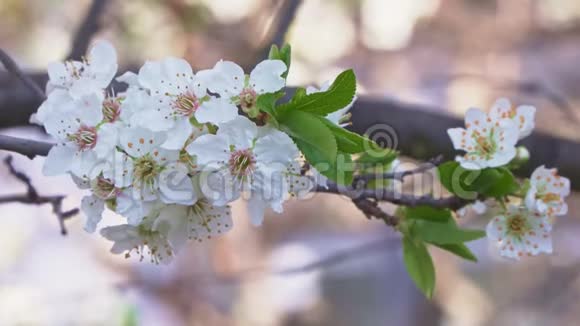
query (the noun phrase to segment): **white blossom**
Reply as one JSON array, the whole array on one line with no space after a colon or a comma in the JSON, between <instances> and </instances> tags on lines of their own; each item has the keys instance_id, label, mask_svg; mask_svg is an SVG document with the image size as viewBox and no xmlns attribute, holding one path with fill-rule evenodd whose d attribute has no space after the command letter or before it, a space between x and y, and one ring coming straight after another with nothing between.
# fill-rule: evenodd
<instances>
[{"instance_id":1,"label":"white blossom","mask_svg":"<svg viewBox=\"0 0 580 326\"><path fill-rule=\"evenodd\" d=\"M177 161L179 157L179 151L166 150L161 147L167 137L162 133L158 133L142 128L124 128L120 135L120 146L126 154L120 159L115 162L116 166L114 170L123 172L114 180L119 187L126 186L127 176L131 181L132 193L134 200L148 201L160 199L167 203L193 204L197 198L192 183L188 175L188 169L186 165Z\"/></svg>"},{"instance_id":2,"label":"white blossom","mask_svg":"<svg viewBox=\"0 0 580 326\"><path fill-rule=\"evenodd\" d=\"M532 106L526 105L515 107L513 107L509 100L504 98L500 98L495 102L490 111L489 115L494 122L503 119L510 119L517 125L519 132L518 138L521 139L531 134L535 125L534 121L535 117L536 108Z\"/></svg>"},{"instance_id":3,"label":"white blossom","mask_svg":"<svg viewBox=\"0 0 580 326\"><path fill-rule=\"evenodd\" d=\"M530 188L526 195L525 202L528 209L552 216L559 216L567 214L568 210L568 206L564 200L570 193L570 181L566 178L558 175L557 169L548 169L543 166L539 166L532 174L530 178Z\"/></svg>"},{"instance_id":4,"label":"white blossom","mask_svg":"<svg viewBox=\"0 0 580 326\"><path fill-rule=\"evenodd\" d=\"M146 224L141 224L137 226L126 224L106 227L100 230L102 236L114 243L110 251L115 254L119 254L124 253L126 258L129 258L133 252L139 257L140 261L144 260L145 256L149 256L150 262L157 264L161 263L166 264L170 263L174 255L174 249L169 242L167 236L167 229L155 230L150 226Z\"/></svg>"},{"instance_id":5,"label":"white blossom","mask_svg":"<svg viewBox=\"0 0 580 326\"><path fill-rule=\"evenodd\" d=\"M201 199L192 205L168 205L161 210L159 216L155 223L159 225L165 223L171 224L172 226L169 231L168 236L171 242L177 246L184 243L187 239L201 242L226 233L233 227L233 221L231 215L231 210L229 206L214 206L205 199Z\"/></svg>"},{"instance_id":6,"label":"white blossom","mask_svg":"<svg viewBox=\"0 0 580 326\"><path fill-rule=\"evenodd\" d=\"M465 151L465 154L456 158L463 168L471 170L477 170L489 167L495 167L502 166L508 163L515 157L516 151L515 145L518 139L518 127L511 119L494 120L481 110L472 108L467 111L465 118L465 122L466 128L452 128L447 131L451 139L455 149Z\"/></svg>"},{"instance_id":7,"label":"white blossom","mask_svg":"<svg viewBox=\"0 0 580 326\"><path fill-rule=\"evenodd\" d=\"M57 139L59 143L51 149L46 159L43 170L46 175L54 175L64 173L69 171L79 177L85 177L94 178L102 171L102 161L111 156L117 143L118 131L116 126L111 124L101 124L103 119L101 98L93 93L76 99L63 97L59 107L55 102L55 109L48 113L46 117L41 115L47 132Z\"/></svg>"},{"instance_id":8,"label":"white blossom","mask_svg":"<svg viewBox=\"0 0 580 326\"><path fill-rule=\"evenodd\" d=\"M264 133L259 133L258 127L245 117L240 116L235 119L221 125L216 135L211 134L203 135L196 139L187 147L187 151L196 158L202 172L202 191L215 205L222 205L240 197L243 191L249 193L248 204L252 221L256 225L261 225L265 208L269 206L278 213L283 212L282 203L289 189L286 177L290 165L300 156L297 147L286 134L271 128Z\"/></svg>"},{"instance_id":9,"label":"white blossom","mask_svg":"<svg viewBox=\"0 0 580 326\"><path fill-rule=\"evenodd\" d=\"M161 147L174 150L181 149L194 130L190 121L193 117L197 123L210 123L217 124L231 120L237 116L237 108L233 108L223 99L207 96L207 88L203 78L195 75L190 66L185 60L176 58L168 58L161 61L149 61L139 70L138 83L150 92L151 97L148 109L134 114L138 124L154 131L167 131L167 140Z\"/></svg>"},{"instance_id":10,"label":"white blossom","mask_svg":"<svg viewBox=\"0 0 580 326\"><path fill-rule=\"evenodd\" d=\"M251 112L255 107L258 96L262 94L276 92L285 86L285 79L280 76L288 69L282 60L265 60L257 64L248 77L245 75L243 69L235 63L230 61L220 61L215 65L213 69L205 73L205 78L208 88L211 92L219 94L222 99L219 103L220 106L227 107L228 112L237 112L238 105L246 112Z\"/></svg>"},{"instance_id":11,"label":"white blossom","mask_svg":"<svg viewBox=\"0 0 580 326\"><path fill-rule=\"evenodd\" d=\"M535 256L541 253L552 254L551 225L547 216L539 213L530 211L524 206L509 205L507 209L504 213L493 218L487 226L487 235L491 242L499 248L500 255L507 258L518 260L526 255Z\"/></svg>"},{"instance_id":12,"label":"white blossom","mask_svg":"<svg viewBox=\"0 0 580 326\"><path fill-rule=\"evenodd\" d=\"M74 98L93 93L101 93L110 83L117 71L117 57L115 49L109 42L103 41L97 41L92 47L87 57L80 61L57 62L49 64L47 68L49 77L49 83L47 87L49 92L53 89L63 89L68 91Z\"/></svg>"}]
</instances>

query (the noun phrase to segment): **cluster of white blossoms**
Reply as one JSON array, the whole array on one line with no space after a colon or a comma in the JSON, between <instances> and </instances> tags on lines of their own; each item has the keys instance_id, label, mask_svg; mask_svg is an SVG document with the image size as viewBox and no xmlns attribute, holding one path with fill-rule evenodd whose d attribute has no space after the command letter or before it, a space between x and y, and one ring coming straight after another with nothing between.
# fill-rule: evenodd
<instances>
[{"instance_id":1,"label":"cluster of white blossoms","mask_svg":"<svg viewBox=\"0 0 580 326\"><path fill-rule=\"evenodd\" d=\"M115 49L108 42L98 41L82 62L53 63L48 68L50 80L47 86L48 97L31 120L42 125L57 141L46 158L43 171L47 175L70 174L79 187L90 191L90 195L83 198L81 208L87 218L85 228L89 232L95 232L106 207L127 219L125 224L101 228L101 235L114 242L111 252L129 255L134 251L142 260L146 255L155 263L167 263L188 239L199 241L228 232L233 226L229 203L240 198L246 199L252 224L261 225L267 207L282 213L284 200L310 190L314 182L300 174L300 152L287 134L246 116L255 109L257 97L261 94L277 92L285 86L286 65L280 60L262 60L248 76L236 63L221 60L213 68L195 73L185 60L171 57L158 61L147 61L136 74L127 71L116 80L127 85L126 91L115 94L108 90L118 68Z\"/></svg>"},{"instance_id":2,"label":"cluster of white blossoms","mask_svg":"<svg viewBox=\"0 0 580 326\"><path fill-rule=\"evenodd\" d=\"M315 162L305 162L305 157L315 161L323 157L334 158L339 153L364 154L363 137L344 130L350 116L347 112L355 99L356 79L351 70L341 74L333 84L325 84L319 89L311 87L297 91L291 102L302 111L291 111L274 103L284 94L289 60L274 46L272 59L261 61L248 75L234 62L220 61L212 68L195 73L185 60L171 57L162 60L146 62L137 73L126 72L115 80L125 85L125 91L115 93L111 84L118 71L116 51L109 42L99 41L94 44L86 58L81 61L52 63L48 68L47 98L31 120L43 126L57 141L48 154L43 169L45 175L69 174L78 187L91 193L82 199L81 208L86 217L85 231L95 232L106 208L123 217L124 224L100 228L100 234L114 242L111 251L129 256L134 253L142 260L146 255L153 263L167 263L188 240L201 241L228 232L234 226L229 204L239 199L246 200L251 223L261 225L267 208L281 214L285 201L292 197L302 197L315 188L328 188L328 179L317 172ZM551 229L556 217L567 213L565 198L570 193L570 182L554 170L539 166L524 185L517 186L509 170L519 159L516 143L533 131L536 108L529 106L513 107L507 99L499 99L488 113L475 109L467 110L464 128L448 129L454 148L466 152L450 164L469 170L481 170L510 177L517 192L509 187L502 195L490 194L485 202L476 201L470 208L480 214L486 211L486 202L495 201L500 212L487 225L487 235L499 249L502 256L518 259L524 256L552 252ZM279 123L289 116L301 118L292 124ZM323 106L328 100L340 99L332 108ZM313 129L329 129L324 133L312 133L309 126ZM320 139L326 146L311 146ZM391 170L399 164L389 160ZM368 162L384 163L378 158ZM282 51L289 56L289 47ZM310 171L301 170L310 164Z\"/></svg>"},{"instance_id":3,"label":"cluster of white blossoms","mask_svg":"<svg viewBox=\"0 0 580 326\"><path fill-rule=\"evenodd\" d=\"M556 169L550 169L540 166L535 170L530 178L526 193L522 198L511 198L507 203L501 202L499 215L492 218L487 227L487 236L499 249L501 256L518 260L526 255L533 256L543 253L552 254L551 229L556 217L567 214L567 206L564 200L570 193L570 181L566 178L559 176ZM455 149L465 151L466 155L455 158L466 170L477 170L505 166L515 158L517 153L516 144L519 140L531 134L533 130L536 109L531 106L521 106L514 108L508 100L503 98L496 101L489 113L473 108L467 111L465 119L466 128L453 128L447 130ZM482 214L487 210L484 203L477 201L473 206L475 213Z\"/></svg>"}]
</instances>

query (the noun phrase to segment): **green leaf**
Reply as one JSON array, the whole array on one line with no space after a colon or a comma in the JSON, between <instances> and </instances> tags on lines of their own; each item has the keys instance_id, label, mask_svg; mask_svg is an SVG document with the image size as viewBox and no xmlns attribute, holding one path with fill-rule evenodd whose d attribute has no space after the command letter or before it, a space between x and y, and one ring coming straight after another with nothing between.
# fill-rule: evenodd
<instances>
[{"instance_id":1,"label":"green leaf","mask_svg":"<svg viewBox=\"0 0 580 326\"><path fill-rule=\"evenodd\" d=\"M423 220L416 220L414 224L411 227L411 234L420 239L426 242L434 244L456 244L476 240L485 237L486 233L482 230L466 229L461 229L456 226L454 221L447 223L434 222Z\"/></svg>"},{"instance_id":2,"label":"green leaf","mask_svg":"<svg viewBox=\"0 0 580 326\"><path fill-rule=\"evenodd\" d=\"M465 244L461 243L462 244L433 244L436 246L442 249L452 253L458 256L470 261L477 262L477 258L476 257L473 253Z\"/></svg>"},{"instance_id":3,"label":"green leaf","mask_svg":"<svg viewBox=\"0 0 580 326\"><path fill-rule=\"evenodd\" d=\"M289 44L285 44L280 50L276 44L272 45L270 49L268 58L272 60L280 60L284 62L287 68L286 73L285 71L282 75L283 78L286 78L290 68L291 62L291 47Z\"/></svg>"},{"instance_id":4,"label":"green leaf","mask_svg":"<svg viewBox=\"0 0 580 326\"><path fill-rule=\"evenodd\" d=\"M323 116L348 106L352 101L356 92L356 78L353 70L346 70L338 76L328 90L324 92L320 92L302 96L298 98L294 97L290 102L279 106L279 110L284 121L287 118L283 116L288 112L298 110Z\"/></svg>"},{"instance_id":5,"label":"green leaf","mask_svg":"<svg viewBox=\"0 0 580 326\"><path fill-rule=\"evenodd\" d=\"M406 235L402 240L403 248L403 257L406 269L407 269L408 273L415 284L425 295L428 299L432 297L435 285L435 271L433 262L427 248L423 242L415 241Z\"/></svg>"},{"instance_id":6,"label":"green leaf","mask_svg":"<svg viewBox=\"0 0 580 326\"><path fill-rule=\"evenodd\" d=\"M440 181L446 189L462 198L469 199L476 199L478 193L486 196L495 197L499 197L507 195L517 190L518 185L512 173L507 169L503 167L495 168L488 168L481 170L467 170L460 166L458 162L450 161L443 164L438 167Z\"/></svg>"},{"instance_id":7,"label":"green leaf","mask_svg":"<svg viewBox=\"0 0 580 326\"><path fill-rule=\"evenodd\" d=\"M269 56L268 54L268 59L275 60L280 58L280 52L278 46L275 44L274 44L270 47Z\"/></svg>"},{"instance_id":8,"label":"green leaf","mask_svg":"<svg viewBox=\"0 0 580 326\"><path fill-rule=\"evenodd\" d=\"M418 206L414 207L407 207L405 212L407 218L412 219L425 220L429 221L444 222L448 222L452 217L451 212L447 209L439 209L427 206Z\"/></svg>"},{"instance_id":9,"label":"green leaf","mask_svg":"<svg viewBox=\"0 0 580 326\"><path fill-rule=\"evenodd\" d=\"M282 123L281 129L288 133L295 141L299 148L303 153L310 164L325 163L335 165L338 151L335 138L331 131L315 116L305 112L293 110L287 113L286 118Z\"/></svg>"},{"instance_id":10,"label":"green leaf","mask_svg":"<svg viewBox=\"0 0 580 326\"><path fill-rule=\"evenodd\" d=\"M487 196L494 197L502 197L517 191L519 186L515 178L510 170L504 167L500 167L493 170L497 176L492 184L486 189L482 193Z\"/></svg>"},{"instance_id":11,"label":"green leaf","mask_svg":"<svg viewBox=\"0 0 580 326\"><path fill-rule=\"evenodd\" d=\"M339 152L335 158L335 162L331 162L322 157L320 152L307 143L299 139L294 139L294 140L298 147L304 155L306 159L312 166L316 168L318 172L335 182L342 185L351 185L353 181L353 175L354 165L351 159L351 155Z\"/></svg>"},{"instance_id":12,"label":"green leaf","mask_svg":"<svg viewBox=\"0 0 580 326\"><path fill-rule=\"evenodd\" d=\"M372 149L361 154L361 156L355 162L365 165L369 165L384 164L382 165L391 164L399 156L398 152L391 149L385 148L380 149Z\"/></svg>"},{"instance_id":13,"label":"green leaf","mask_svg":"<svg viewBox=\"0 0 580 326\"><path fill-rule=\"evenodd\" d=\"M271 93L263 94L257 97L256 105L260 111L266 113L270 118L269 122L271 122L277 128L279 124L277 118L276 103L278 99L284 96L284 92L277 92L275 93Z\"/></svg>"},{"instance_id":14,"label":"green leaf","mask_svg":"<svg viewBox=\"0 0 580 326\"><path fill-rule=\"evenodd\" d=\"M365 142L369 140L367 138L357 134L349 131L335 124L324 117L318 117L331 131L334 135L338 146L338 150L347 153L355 154L365 151Z\"/></svg>"}]
</instances>

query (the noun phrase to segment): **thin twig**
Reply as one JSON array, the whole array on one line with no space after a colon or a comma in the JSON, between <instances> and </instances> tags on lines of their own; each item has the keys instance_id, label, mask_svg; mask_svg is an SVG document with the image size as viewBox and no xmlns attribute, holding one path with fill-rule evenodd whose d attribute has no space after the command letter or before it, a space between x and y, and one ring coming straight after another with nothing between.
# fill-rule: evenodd
<instances>
[{"instance_id":1,"label":"thin twig","mask_svg":"<svg viewBox=\"0 0 580 326\"><path fill-rule=\"evenodd\" d=\"M41 196L31 182L30 178L25 174L15 169L12 163L12 156L8 156L3 160L12 175L26 185L28 191L24 194L18 195L11 195L0 197L0 204L9 203L17 203L37 205L48 204L52 205L52 210L58 219L61 234L66 236L67 232L65 224L65 220L74 216L79 213L79 209L75 208L67 211L63 211L62 202L66 196L59 195L55 196Z\"/></svg>"},{"instance_id":2,"label":"thin twig","mask_svg":"<svg viewBox=\"0 0 580 326\"><path fill-rule=\"evenodd\" d=\"M44 93L36 83L26 74L20 69L16 63L4 50L0 49L0 60L8 72L12 74L16 77L37 97L39 101L43 101L46 97Z\"/></svg>"},{"instance_id":3,"label":"thin twig","mask_svg":"<svg viewBox=\"0 0 580 326\"><path fill-rule=\"evenodd\" d=\"M378 202L376 200L372 200L368 198L357 198L352 200L356 207L364 213L366 217L370 219L374 217L375 218L383 220L389 226L395 227L399 224L399 219L395 216L388 214L378 206Z\"/></svg>"},{"instance_id":4,"label":"thin twig","mask_svg":"<svg viewBox=\"0 0 580 326\"><path fill-rule=\"evenodd\" d=\"M100 27L100 19L106 7L108 0L94 0L88 10L86 15L74 36L70 52L67 57L67 60L80 60L87 51L91 40L94 34L97 33Z\"/></svg>"},{"instance_id":5,"label":"thin twig","mask_svg":"<svg viewBox=\"0 0 580 326\"><path fill-rule=\"evenodd\" d=\"M418 196L406 194L384 189L372 189L342 186L328 180L326 187L320 185L313 191L322 193L339 194L346 196L354 200L361 199L369 199L388 202L397 205L402 205L411 207L422 206L430 206L434 208L448 208L452 210L457 210L475 201L475 199L466 199L455 196L437 198L431 195L426 195Z\"/></svg>"}]
</instances>

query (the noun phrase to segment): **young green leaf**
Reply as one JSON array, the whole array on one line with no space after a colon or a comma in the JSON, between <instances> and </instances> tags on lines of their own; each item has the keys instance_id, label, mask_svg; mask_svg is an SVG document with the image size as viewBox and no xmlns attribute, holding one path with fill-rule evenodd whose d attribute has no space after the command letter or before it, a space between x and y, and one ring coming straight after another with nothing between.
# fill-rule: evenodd
<instances>
[{"instance_id":1,"label":"young green leaf","mask_svg":"<svg viewBox=\"0 0 580 326\"><path fill-rule=\"evenodd\" d=\"M283 116L288 112L298 110L323 116L343 108L351 104L356 92L356 78L353 70L347 70L337 76L334 82L327 91L315 93L309 95L305 95L298 98L294 97L290 102L279 106L279 110L281 114L281 121L287 118Z\"/></svg>"},{"instance_id":2,"label":"young green leaf","mask_svg":"<svg viewBox=\"0 0 580 326\"><path fill-rule=\"evenodd\" d=\"M314 115L300 111L294 110L286 113L286 119L283 120L281 128L291 136L311 164L320 163L327 163L331 165L335 164L338 151L335 138L331 131ZM306 156L307 152L310 157Z\"/></svg>"},{"instance_id":3,"label":"young green leaf","mask_svg":"<svg viewBox=\"0 0 580 326\"><path fill-rule=\"evenodd\" d=\"M270 48L269 52L268 59L273 60L279 60L280 58L280 51L277 45L275 44L273 44Z\"/></svg>"},{"instance_id":4,"label":"young green leaf","mask_svg":"<svg viewBox=\"0 0 580 326\"><path fill-rule=\"evenodd\" d=\"M428 206L418 206L414 207L409 207L405 208L406 217L410 219L414 219L432 221L444 223L448 222L452 217L451 212L447 209L439 209Z\"/></svg>"},{"instance_id":5,"label":"young green leaf","mask_svg":"<svg viewBox=\"0 0 580 326\"><path fill-rule=\"evenodd\" d=\"M407 236L405 236L402 241L403 247L403 257L406 269L411 278L419 289L424 293L426 297L430 298L432 297L435 285L435 271L432 259L424 243L413 239Z\"/></svg>"},{"instance_id":6,"label":"young green leaf","mask_svg":"<svg viewBox=\"0 0 580 326\"><path fill-rule=\"evenodd\" d=\"M367 139L368 140L367 145L373 147L365 148L366 151L360 155L356 161L361 167L363 170L367 167L373 167L377 165L385 166L391 164L398 156L398 152L394 150L388 149L379 149L374 147L379 145L370 145L372 141Z\"/></svg>"},{"instance_id":7,"label":"young green leaf","mask_svg":"<svg viewBox=\"0 0 580 326\"><path fill-rule=\"evenodd\" d=\"M463 168L456 161L450 161L443 164L438 167L440 181L446 189L462 198L469 199L476 199L478 193L486 196L495 197L499 197L507 195L517 190L518 185L512 173L507 169L503 167L495 168L488 168L481 170L467 170Z\"/></svg>"},{"instance_id":8,"label":"young green leaf","mask_svg":"<svg viewBox=\"0 0 580 326\"><path fill-rule=\"evenodd\" d=\"M335 124L324 117L319 117L320 120L329 128L336 138L338 149L343 152L348 153L354 154L359 153L365 151L365 142L370 140L362 136L355 133L349 131Z\"/></svg>"},{"instance_id":9,"label":"young green leaf","mask_svg":"<svg viewBox=\"0 0 580 326\"><path fill-rule=\"evenodd\" d=\"M414 224L411 227L411 234L420 239L426 242L434 244L456 244L476 240L485 237L486 233L482 230L462 229L457 227L454 222L446 223L435 222L424 220L416 220Z\"/></svg>"},{"instance_id":10,"label":"young green leaf","mask_svg":"<svg viewBox=\"0 0 580 326\"><path fill-rule=\"evenodd\" d=\"M494 177L495 180L493 184L483 191L484 195L498 198L515 192L518 190L519 186L515 178L510 170L504 167L500 167L495 169L494 170L497 177Z\"/></svg>"},{"instance_id":11,"label":"young green leaf","mask_svg":"<svg viewBox=\"0 0 580 326\"><path fill-rule=\"evenodd\" d=\"M476 257L473 253L465 244L461 243L462 244L433 244L436 246L442 249L452 253L458 256L470 261L477 262L477 258Z\"/></svg>"},{"instance_id":12,"label":"young green leaf","mask_svg":"<svg viewBox=\"0 0 580 326\"><path fill-rule=\"evenodd\" d=\"M289 44L285 44L282 48L279 49L277 45L273 44L270 49L268 58L272 60L280 60L284 62L287 68L286 72L281 76L286 79L289 69L290 69L291 59L291 48Z\"/></svg>"},{"instance_id":13,"label":"young green leaf","mask_svg":"<svg viewBox=\"0 0 580 326\"><path fill-rule=\"evenodd\" d=\"M269 93L258 96L256 104L259 110L265 113L270 117L270 121L274 126L278 126L278 121L277 123L275 104L279 97L279 95L275 93Z\"/></svg>"},{"instance_id":14,"label":"young green leaf","mask_svg":"<svg viewBox=\"0 0 580 326\"><path fill-rule=\"evenodd\" d=\"M342 185L351 185L353 181L353 175L354 165L351 159L351 155L339 152L335 158L335 162L331 162L324 158L320 152L310 144L299 139L294 139L294 140L298 147L304 155L306 159L311 165L317 169L317 171L326 177L335 182Z\"/></svg>"}]
</instances>

